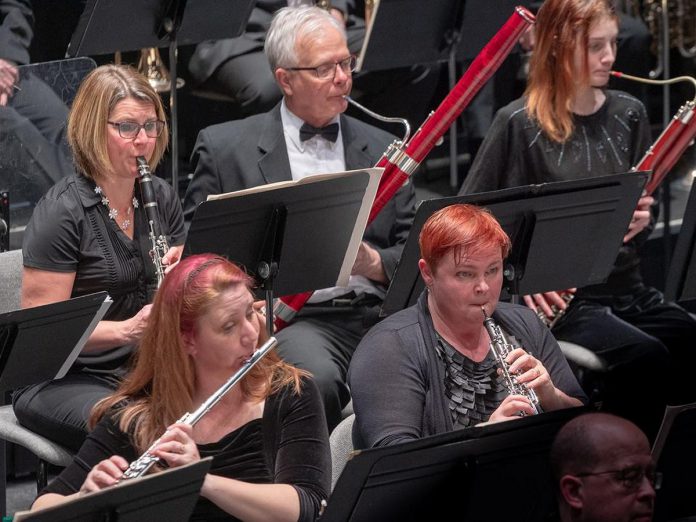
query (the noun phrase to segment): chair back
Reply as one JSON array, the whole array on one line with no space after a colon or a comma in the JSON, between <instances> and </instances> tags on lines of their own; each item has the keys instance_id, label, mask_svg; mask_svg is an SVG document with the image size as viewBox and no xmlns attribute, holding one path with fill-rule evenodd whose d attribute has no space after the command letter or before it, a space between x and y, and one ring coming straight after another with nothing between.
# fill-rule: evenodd
<instances>
[{"instance_id":1,"label":"chair back","mask_svg":"<svg viewBox=\"0 0 696 522\"><path fill-rule=\"evenodd\" d=\"M352 429L355 417L354 413L345 418L336 426L330 435L330 444L332 460L332 474L331 489L333 489L343 469L353 450Z\"/></svg>"},{"instance_id":2,"label":"chair back","mask_svg":"<svg viewBox=\"0 0 696 522\"><path fill-rule=\"evenodd\" d=\"M23 263L22 251L18 249L0 253L0 313L3 313L19 309L21 301L21 292Z\"/></svg>"}]
</instances>

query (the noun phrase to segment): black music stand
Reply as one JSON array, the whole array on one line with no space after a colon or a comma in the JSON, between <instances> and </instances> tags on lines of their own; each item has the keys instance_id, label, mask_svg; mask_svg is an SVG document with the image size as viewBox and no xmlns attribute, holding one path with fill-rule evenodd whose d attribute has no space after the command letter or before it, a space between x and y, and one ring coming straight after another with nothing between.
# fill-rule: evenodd
<instances>
[{"instance_id":1,"label":"black music stand","mask_svg":"<svg viewBox=\"0 0 696 522\"><path fill-rule=\"evenodd\" d=\"M188 521L199 497L201 487L212 461L212 456L195 463L171 469L144 477L123 482L118 485L72 500L64 504L31 513L21 512L15 515L15 522L91 522L99 520L114 522L138 522L146 520L165 520L169 522L183 522Z\"/></svg>"},{"instance_id":2,"label":"black music stand","mask_svg":"<svg viewBox=\"0 0 696 522\"><path fill-rule=\"evenodd\" d=\"M674 301L682 303L695 301L696 297L696 253L694 249L696 238L696 191L692 186L684 213L680 232L676 242L666 281L665 292L665 298L670 301Z\"/></svg>"},{"instance_id":3,"label":"black music stand","mask_svg":"<svg viewBox=\"0 0 696 522\"><path fill-rule=\"evenodd\" d=\"M548 461L548 450L560 427L576 416L589 410L585 406L531 416L508 422L459 430L403 444L357 451L351 456L338 480L330 498L321 522L370 522L376 520L400 521L447 520L454 514L456 520L515 520L535 522L546 519L555 508L554 488Z\"/></svg>"},{"instance_id":4,"label":"black music stand","mask_svg":"<svg viewBox=\"0 0 696 522\"><path fill-rule=\"evenodd\" d=\"M437 210L456 203L470 203L488 208L511 238L512 248L505 265L505 286L511 295L522 295L584 286L604 282L611 271L649 172L630 172L601 177L525 186L491 192L429 200L423 202L418 209L408 238L382 308L382 313L387 315L414 304L424 287L417 264L420 255L418 241L420 231L427 218Z\"/></svg>"},{"instance_id":5,"label":"black music stand","mask_svg":"<svg viewBox=\"0 0 696 522\"><path fill-rule=\"evenodd\" d=\"M652 449L652 456L657 466L657 470L663 474L663 479L661 487L657 492L655 507L655 522L670 521L683 521L696 519L696 500L693 494L693 480L684 477L693 476L693 471L696 466L696 450L693 443L696 433L696 403L677 406L667 406L661 427Z\"/></svg>"},{"instance_id":6,"label":"black music stand","mask_svg":"<svg viewBox=\"0 0 696 522\"><path fill-rule=\"evenodd\" d=\"M436 2L424 2L420 0L380 0L375 9L372 22L368 26L364 43L358 58L357 71L376 71L411 66L415 64L427 64L448 61L448 81L450 90L455 86L457 80L456 61L470 60L477 56L487 42L513 13L516 6L530 3L518 0L493 0L464 2L460 0L440 0ZM450 128L450 185L455 190L457 178L457 129L455 120Z\"/></svg>"},{"instance_id":7,"label":"black music stand","mask_svg":"<svg viewBox=\"0 0 696 522\"><path fill-rule=\"evenodd\" d=\"M55 303L0 314L0 391L4 393L17 388L39 382L63 377L78 355L87 339L112 302L105 291ZM0 486L2 490L0 501L0 512L4 514L6 509L5 497L6 485L5 439L0 441Z\"/></svg>"},{"instance_id":8,"label":"black music stand","mask_svg":"<svg viewBox=\"0 0 696 522\"><path fill-rule=\"evenodd\" d=\"M222 2L215 0L196 0L189 3L185 0L88 0L67 50L67 56L99 55L150 47L163 47L167 45L169 49L170 85L170 104L172 143L172 185L178 191L178 128L176 99L177 57L178 44L194 44L209 39L232 38L242 34L255 4L254 0L237 0L233 2Z\"/></svg>"},{"instance_id":9,"label":"black music stand","mask_svg":"<svg viewBox=\"0 0 696 522\"><path fill-rule=\"evenodd\" d=\"M222 255L242 265L255 276L265 295L267 310L272 310L273 295L290 295L322 288L346 285L364 230L380 176L380 169L368 169L325 176L311 176L296 182L283 182L258 187L204 202L197 207L189 229L183 255L212 252ZM269 334L272 334L272 313L267 313Z\"/></svg>"}]
</instances>

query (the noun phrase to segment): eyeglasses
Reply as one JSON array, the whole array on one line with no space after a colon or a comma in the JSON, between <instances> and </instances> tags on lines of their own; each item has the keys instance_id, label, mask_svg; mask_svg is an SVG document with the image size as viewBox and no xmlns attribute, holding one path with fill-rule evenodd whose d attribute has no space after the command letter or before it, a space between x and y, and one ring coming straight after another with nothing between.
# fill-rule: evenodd
<instances>
[{"instance_id":1,"label":"eyeglasses","mask_svg":"<svg viewBox=\"0 0 696 522\"><path fill-rule=\"evenodd\" d=\"M143 128L147 137L151 138L155 138L160 136L164 128L164 122L160 120L150 120L142 124L142 125L136 122L129 121L117 122L107 121L107 123L117 128L120 136L125 139L135 139Z\"/></svg>"},{"instance_id":2,"label":"eyeglasses","mask_svg":"<svg viewBox=\"0 0 696 522\"><path fill-rule=\"evenodd\" d=\"M316 67L286 67L285 70L296 71L300 71L305 70L314 72L317 78L321 80L333 80L336 73L336 66L339 66L344 73L348 75L355 71L357 63L357 59L355 55L351 55L351 56L340 61L322 64Z\"/></svg>"},{"instance_id":3,"label":"eyeglasses","mask_svg":"<svg viewBox=\"0 0 696 522\"><path fill-rule=\"evenodd\" d=\"M640 488L644 477L646 477L655 490L659 490L662 483L662 473L656 471L652 468L643 468L639 466L631 466L617 470L610 470L598 472L591 472L574 474L574 476L579 477L592 476L608 474L613 474L616 481L620 482L627 491L634 492Z\"/></svg>"}]
</instances>

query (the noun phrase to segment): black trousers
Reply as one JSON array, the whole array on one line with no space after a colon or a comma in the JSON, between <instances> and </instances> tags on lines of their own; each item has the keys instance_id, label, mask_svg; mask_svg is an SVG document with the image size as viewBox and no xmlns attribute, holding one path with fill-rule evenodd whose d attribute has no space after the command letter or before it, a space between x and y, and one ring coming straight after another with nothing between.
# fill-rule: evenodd
<instances>
[{"instance_id":1,"label":"black trousers","mask_svg":"<svg viewBox=\"0 0 696 522\"><path fill-rule=\"evenodd\" d=\"M26 387L16 392L13 397L14 412L20 424L33 431L68 448L74 452L78 451L88 433L87 424L93 406L100 400L114 392L118 384L118 379L107 374L101 375L76 372L69 373L62 379L44 382Z\"/></svg>"},{"instance_id":2,"label":"black trousers","mask_svg":"<svg viewBox=\"0 0 696 522\"><path fill-rule=\"evenodd\" d=\"M356 347L368 329L378 321L379 305L347 307L330 307L306 305L291 324L276 334L278 342L277 352L285 361L312 373L321 393L326 413L328 427L330 432L341 420L341 410L350 402L350 392L346 383L349 364Z\"/></svg>"},{"instance_id":3,"label":"black trousers","mask_svg":"<svg viewBox=\"0 0 696 522\"><path fill-rule=\"evenodd\" d=\"M641 426L649 436L656 434L666 403L679 404L694 399L693 386L689 381L689 375L696 362L696 318L675 303L666 302L659 290L641 285L629 294L596 300L576 298L570 305L566 314L554 327L553 334L559 340L575 343L589 349L599 356L606 365L606 372L600 375L591 375L582 384L587 393L591 394L591 381L600 382L602 390L600 396L603 409L629 418Z\"/></svg>"}]
</instances>

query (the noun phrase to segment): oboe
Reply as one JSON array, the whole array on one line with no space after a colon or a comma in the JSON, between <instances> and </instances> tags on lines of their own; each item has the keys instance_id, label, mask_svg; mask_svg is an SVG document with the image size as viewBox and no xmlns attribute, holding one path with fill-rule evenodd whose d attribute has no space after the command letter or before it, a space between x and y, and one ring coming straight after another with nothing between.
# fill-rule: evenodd
<instances>
[{"instance_id":1,"label":"oboe","mask_svg":"<svg viewBox=\"0 0 696 522\"><path fill-rule=\"evenodd\" d=\"M236 372L197 409L192 413L185 413L177 422L193 426L211 409L212 409L227 392L244 377L249 370L264 357L264 355L277 346L277 339L271 336L243 365L240 369ZM161 437L154 441L142 456L131 463L120 479L121 481L139 477L143 475L154 465L161 459L153 454L154 448L159 444Z\"/></svg>"},{"instance_id":2,"label":"oboe","mask_svg":"<svg viewBox=\"0 0 696 522\"><path fill-rule=\"evenodd\" d=\"M164 268L162 260L169 248L168 242L165 235L163 234L158 209L158 205L152 185L152 178L149 165L143 155L136 158L140 181L140 186L143 202L149 225L149 237L151 245L151 249L149 253L154 265L157 279L157 287L159 288L164 278Z\"/></svg>"},{"instance_id":3,"label":"oboe","mask_svg":"<svg viewBox=\"0 0 696 522\"><path fill-rule=\"evenodd\" d=\"M541 413L539 401L535 391L521 384L517 383L515 378L509 370L509 364L505 361L510 352L516 348L508 340L501 329L486 312L482 306L484 321L484 325L490 337L490 347L503 373L504 384L510 395L520 395L526 397L530 402L535 414ZM522 411L519 415L525 415Z\"/></svg>"}]
</instances>

